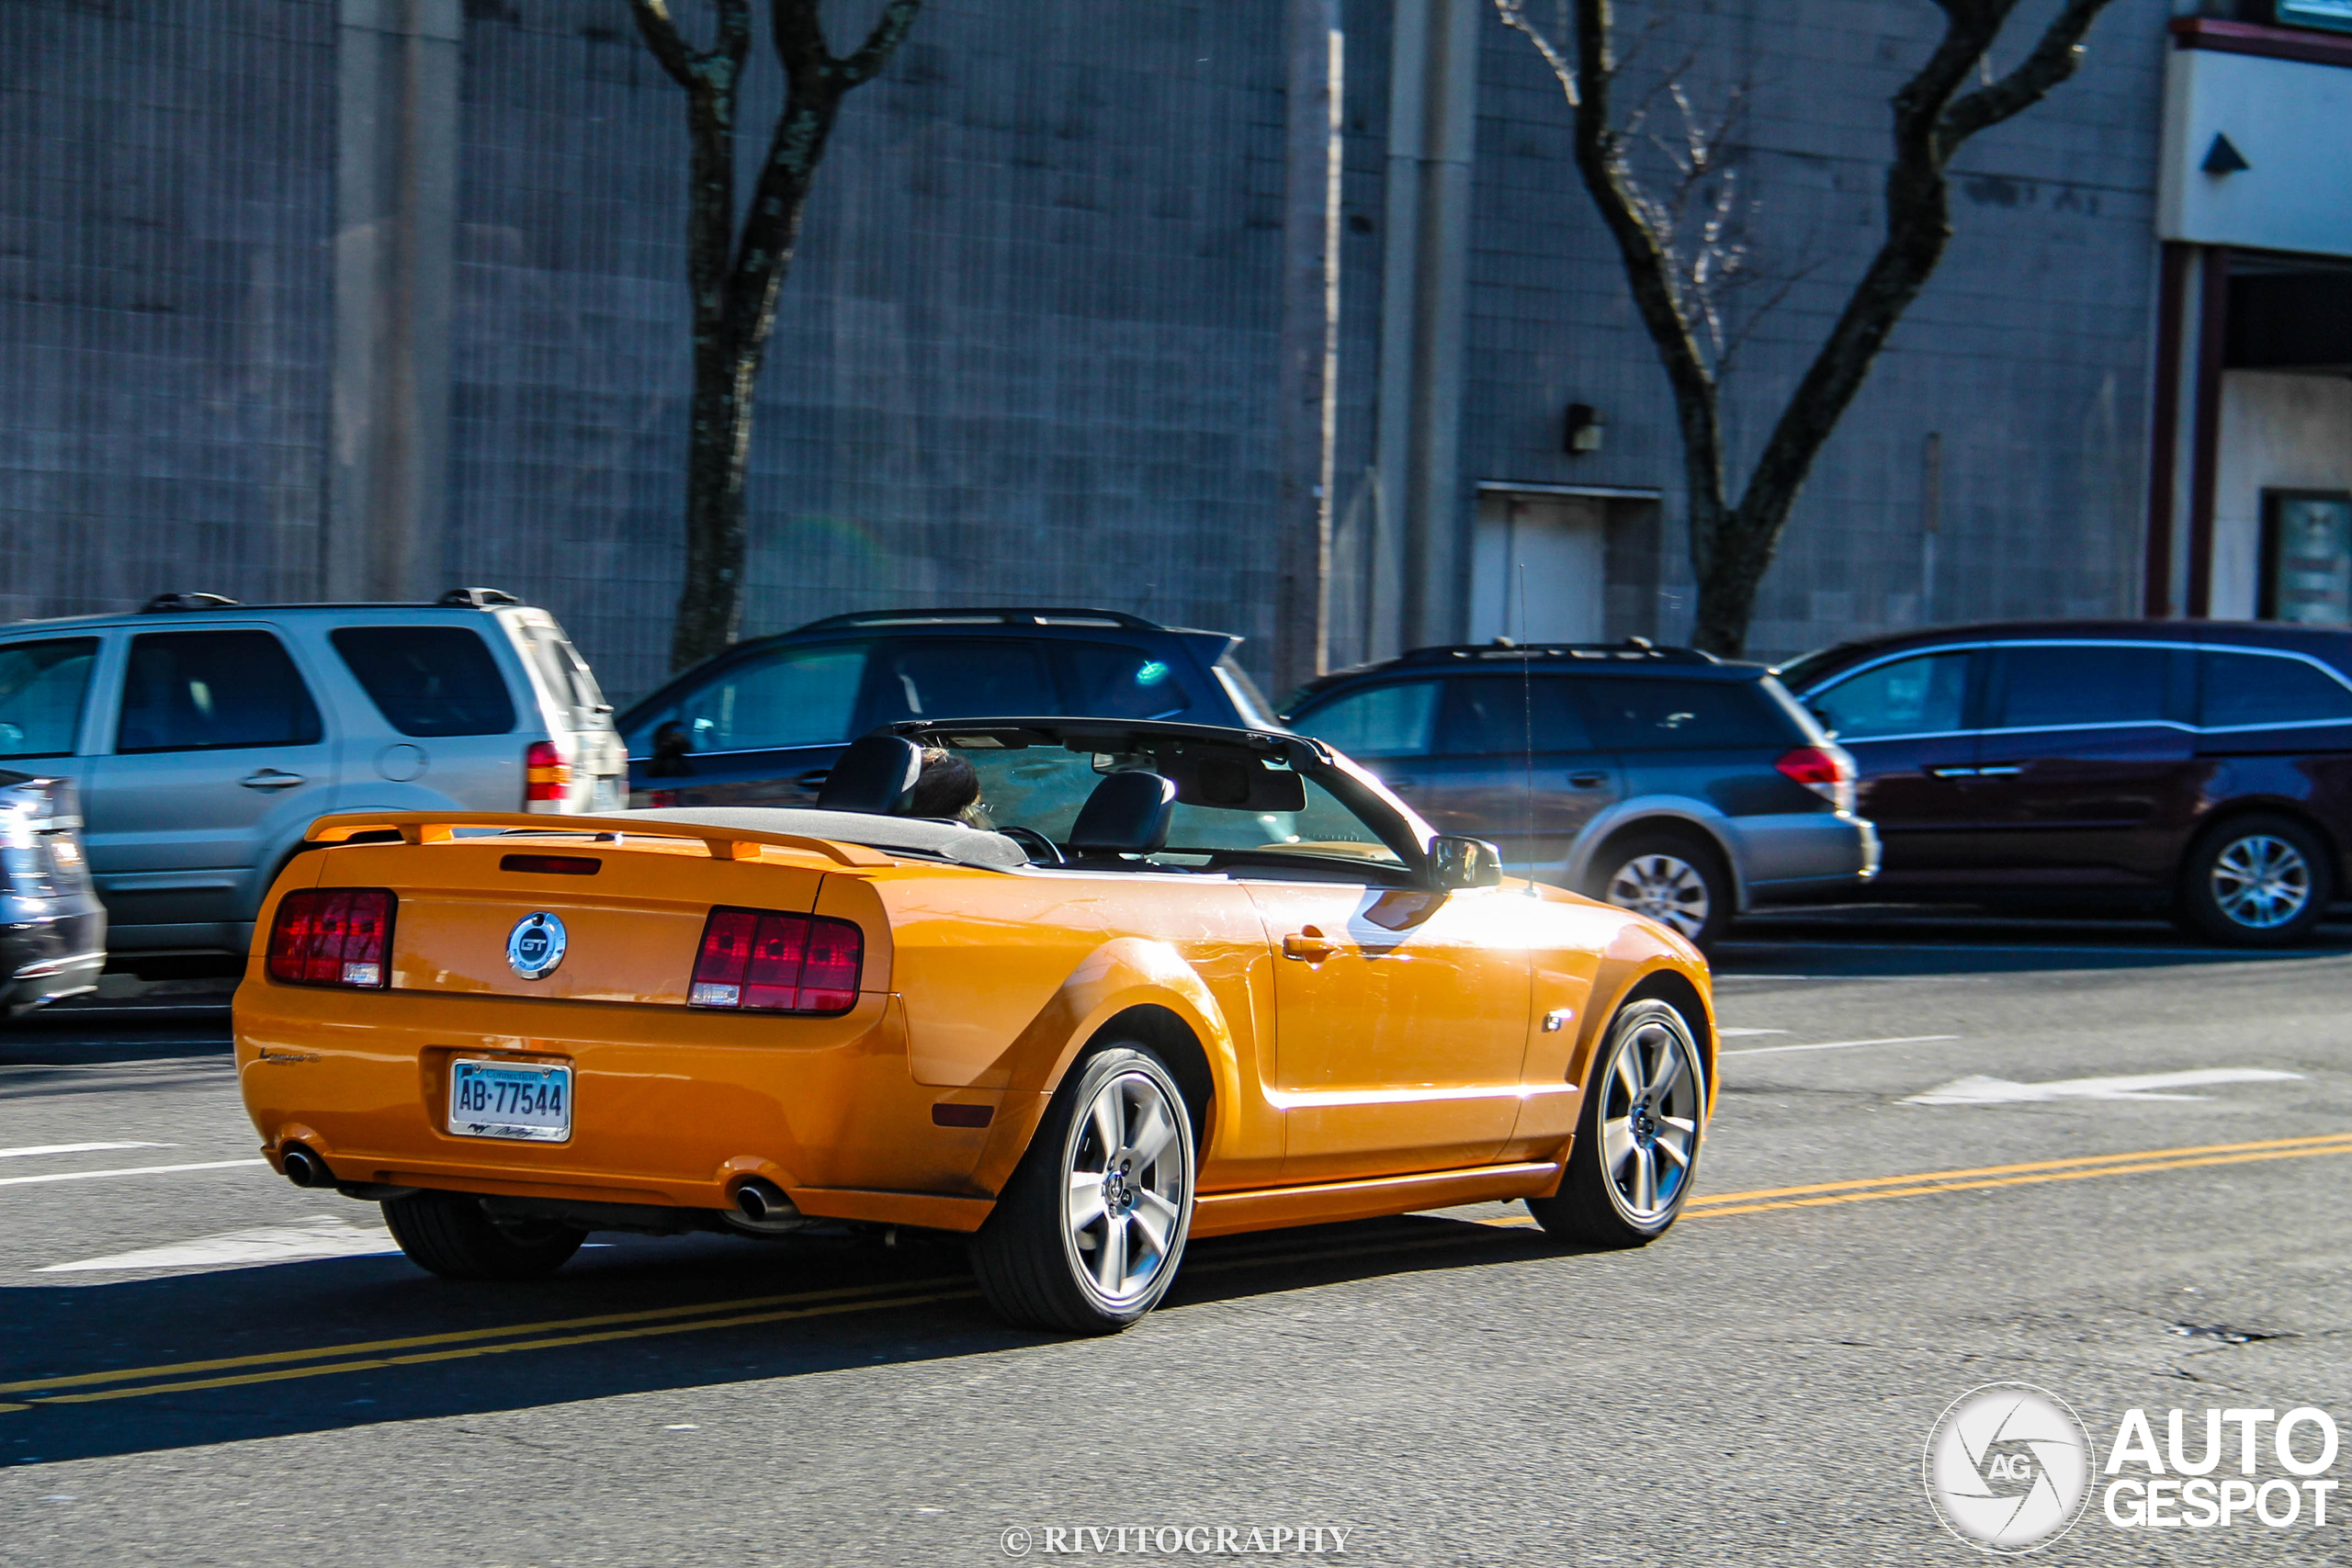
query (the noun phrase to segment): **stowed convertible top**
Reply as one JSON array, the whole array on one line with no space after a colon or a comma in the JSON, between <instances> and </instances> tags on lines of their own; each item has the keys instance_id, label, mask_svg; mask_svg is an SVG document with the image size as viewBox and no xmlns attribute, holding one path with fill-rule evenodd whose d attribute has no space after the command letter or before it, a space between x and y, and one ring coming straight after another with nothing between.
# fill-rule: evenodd
<instances>
[{"instance_id":1,"label":"stowed convertible top","mask_svg":"<svg viewBox=\"0 0 2352 1568\"><path fill-rule=\"evenodd\" d=\"M657 807L598 815L607 818L631 818L716 828L730 828L833 840L887 851L897 850L961 864L1005 870L1028 864L1028 853L1011 837L951 821L821 809L750 807ZM560 831L560 818L550 818L549 828Z\"/></svg>"}]
</instances>

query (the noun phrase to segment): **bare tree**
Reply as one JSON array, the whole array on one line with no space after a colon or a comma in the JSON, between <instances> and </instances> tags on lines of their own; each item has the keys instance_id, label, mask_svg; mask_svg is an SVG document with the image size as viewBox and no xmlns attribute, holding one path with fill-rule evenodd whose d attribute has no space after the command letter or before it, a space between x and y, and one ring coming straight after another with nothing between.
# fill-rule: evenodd
<instances>
[{"instance_id":1,"label":"bare tree","mask_svg":"<svg viewBox=\"0 0 2352 1568\"><path fill-rule=\"evenodd\" d=\"M745 552L744 486L757 377L775 321L779 291L792 261L805 208L842 100L881 69L912 27L922 0L887 0L862 45L845 58L831 54L820 20L820 0L770 0L774 45L786 77L786 95L738 234L735 143L741 85L752 43L752 0L715 0L716 40L707 51L690 47L672 17L669 0L629 0L641 35L664 69L685 90L691 147L687 244L692 308L693 375L685 518L685 571L673 629L671 667L681 669L729 646L740 627Z\"/></svg>"},{"instance_id":2,"label":"bare tree","mask_svg":"<svg viewBox=\"0 0 2352 1568\"><path fill-rule=\"evenodd\" d=\"M1985 62L2019 0L1933 0L1945 16L1944 33L1927 61L1893 97L1893 156L1886 177L1884 229L1879 247L1774 425L1735 504L1728 492L1721 402L1721 326L1690 267L1709 243L1703 231L1678 251L1675 202L1645 191L1628 163L1628 132L1612 122L1612 92L1618 77L1611 0L1561 0L1562 31L1573 34L1573 52L1529 19L1523 0L1495 0L1502 22L1527 36L1553 71L1574 112L1574 155L1581 178L1617 245L1636 306L1668 378L1683 446L1692 561L1699 590L1694 639L1701 648L1735 657L1743 651L1758 591L1809 469L1859 390L1892 331L1938 266L1951 234L1946 171L1954 153L1973 135L2024 111L2075 73L2087 30L2109 0L2066 0L2017 67L1995 79Z\"/></svg>"}]
</instances>

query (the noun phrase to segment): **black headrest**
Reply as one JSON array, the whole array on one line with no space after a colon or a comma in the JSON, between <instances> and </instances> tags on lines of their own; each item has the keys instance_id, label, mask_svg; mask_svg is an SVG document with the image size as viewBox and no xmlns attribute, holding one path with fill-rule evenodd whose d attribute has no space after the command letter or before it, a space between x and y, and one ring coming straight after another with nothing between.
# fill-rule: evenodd
<instances>
[{"instance_id":1,"label":"black headrest","mask_svg":"<svg viewBox=\"0 0 2352 1568\"><path fill-rule=\"evenodd\" d=\"M1170 779L1152 772L1132 771L1111 773L1091 792L1069 832L1069 846L1081 854L1151 854L1163 848L1169 834L1177 789Z\"/></svg>"},{"instance_id":2,"label":"black headrest","mask_svg":"<svg viewBox=\"0 0 2352 1568\"><path fill-rule=\"evenodd\" d=\"M867 735L850 744L835 762L820 791L817 803L820 809L850 811L888 816L904 814L921 772L921 749L904 738L892 735Z\"/></svg>"}]
</instances>

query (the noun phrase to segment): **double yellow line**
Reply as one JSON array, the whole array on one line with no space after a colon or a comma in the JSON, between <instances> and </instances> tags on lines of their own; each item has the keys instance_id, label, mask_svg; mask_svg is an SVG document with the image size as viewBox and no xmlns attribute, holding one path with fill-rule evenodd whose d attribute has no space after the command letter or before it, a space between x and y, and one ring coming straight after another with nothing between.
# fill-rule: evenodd
<instances>
[{"instance_id":1,"label":"double yellow line","mask_svg":"<svg viewBox=\"0 0 2352 1568\"><path fill-rule=\"evenodd\" d=\"M953 1276L579 1317L0 1383L0 1413L40 1406L82 1404L426 1364L494 1355L932 1304L978 1296L967 1276ZM1184 1264L1187 1276L1277 1263L1305 1263L1460 1245L1476 1237L1459 1234L1411 1241L1303 1252L1268 1248L1247 1255Z\"/></svg>"},{"instance_id":2,"label":"double yellow line","mask_svg":"<svg viewBox=\"0 0 2352 1568\"><path fill-rule=\"evenodd\" d=\"M973 1298L978 1293L964 1275L684 1305L0 1383L0 1411L87 1404L427 1364L481 1357L930 1304ZM2352 1154L2352 1132L2304 1137L2183 1147L1810 1184L1692 1198L1683 1217L1696 1219L2215 1166ZM1300 1265L1362 1256L1383 1256L1462 1245L1478 1235L1468 1227L1447 1235L1304 1252L1272 1246L1249 1254L1188 1262L1187 1276L1276 1264ZM1509 1228L1533 1223L1523 1215L1486 1223Z\"/></svg>"},{"instance_id":3,"label":"double yellow line","mask_svg":"<svg viewBox=\"0 0 2352 1568\"><path fill-rule=\"evenodd\" d=\"M2352 1153L2352 1132L2304 1137L2182 1147L1812 1184L1692 1198L1685 1207L1684 1218L1713 1217L1918 1196L1939 1192L1987 1190L2014 1186Z\"/></svg>"}]
</instances>

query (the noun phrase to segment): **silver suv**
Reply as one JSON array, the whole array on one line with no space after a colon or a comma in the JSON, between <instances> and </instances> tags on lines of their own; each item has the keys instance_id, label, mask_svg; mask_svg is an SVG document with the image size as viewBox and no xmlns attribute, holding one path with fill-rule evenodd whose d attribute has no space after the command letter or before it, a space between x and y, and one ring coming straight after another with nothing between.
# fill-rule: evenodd
<instances>
[{"instance_id":1,"label":"silver suv","mask_svg":"<svg viewBox=\"0 0 2352 1568\"><path fill-rule=\"evenodd\" d=\"M457 589L435 604L245 606L210 594L164 594L138 613L17 623L0 629L0 764L77 781L89 863L107 912L111 952L244 953L258 901L311 819L331 812L376 809L580 811L616 808L625 801L625 754L594 678L550 615L492 590Z\"/></svg>"}]
</instances>

